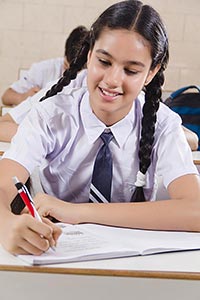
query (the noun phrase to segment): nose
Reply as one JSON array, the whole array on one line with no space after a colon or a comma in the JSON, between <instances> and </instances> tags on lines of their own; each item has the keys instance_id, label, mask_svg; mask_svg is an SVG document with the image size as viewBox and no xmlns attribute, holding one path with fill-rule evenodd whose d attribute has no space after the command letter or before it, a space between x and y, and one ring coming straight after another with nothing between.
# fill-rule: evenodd
<instances>
[{"instance_id":1,"label":"nose","mask_svg":"<svg viewBox=\"0 0 200 300\"><path fill-rule=\"evenodd\" d=\"M111 66L106 72L104 76L104 81L108 87L113 88L121 86L123 79L123 73L121 69L122 68Z\"/></svg>"}]
</instances>

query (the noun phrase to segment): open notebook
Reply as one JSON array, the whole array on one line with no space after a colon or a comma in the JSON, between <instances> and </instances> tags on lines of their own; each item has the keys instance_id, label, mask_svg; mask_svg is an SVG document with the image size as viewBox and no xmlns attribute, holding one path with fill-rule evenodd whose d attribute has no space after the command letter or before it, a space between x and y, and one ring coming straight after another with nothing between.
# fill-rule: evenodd
<instances>
[{"instance_id":1,"label":"open notebook","mask_svg":"<svg viewBox=\"0 0 200 300\"><path fill-rule=\"evenodd\" d=\"M60 263L73 262L91 260L114 258L153 254L166 252L190 250L200 249L200 233L163 231L139 230L130 229L106 226L91 224L87 224L73 225L60 223L63 232L59 239L56 247L56 251L50 250L40 256L28 255L19 255L18 257L22 259L26 262L33 265L38 265Z\"/></svg>"}]
</instances>

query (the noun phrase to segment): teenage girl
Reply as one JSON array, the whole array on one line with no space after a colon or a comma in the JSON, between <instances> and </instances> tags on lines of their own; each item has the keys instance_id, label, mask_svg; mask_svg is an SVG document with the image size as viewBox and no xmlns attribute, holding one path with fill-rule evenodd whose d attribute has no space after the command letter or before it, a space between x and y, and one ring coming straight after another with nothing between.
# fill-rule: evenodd
<instances>
[{"instance_id":1,"label":"teenage girl","mask_svg":"<svg viewBox=\"0 0 200 300\"><path fill-rule=\"evenodd\" d=\"M42 224L27 214L15 215L10 212L10 203L17 193L11 177L16 176L24 183L36 166L40 166L40 179L45 193L38 194L34 200L41 216L53 217L60 221L74 224L87 222L125 227L168 230L200 231L200 184L197 168L193 165L191 152L182 130L180 117L160 102L162 86L164 82L164 71L168 62L168 40L165 28L158 13L150 6L144 5L139 1L130 0L116 3L104 11L92 26L88 37L84 42L79 54L59 81L35 107L31 113L21 124L9 150L0 162L0 243L12 253L27 253L40 254L55 243L60 233L58 227L45 218ZM100 136L105 131L112 131L113 137L109 145L113 162L113 173L110 203L89 203L89 197L93 168L96 155L103 143ZM75 77L87 61L87 87L79 89L62 89ZM170 200L155 201L156 187L156 175L161 175L170 196ZM145 101L137 97L145 89ZM107 179L102 177L102 182Z\"/></svg>"}]
</instances>

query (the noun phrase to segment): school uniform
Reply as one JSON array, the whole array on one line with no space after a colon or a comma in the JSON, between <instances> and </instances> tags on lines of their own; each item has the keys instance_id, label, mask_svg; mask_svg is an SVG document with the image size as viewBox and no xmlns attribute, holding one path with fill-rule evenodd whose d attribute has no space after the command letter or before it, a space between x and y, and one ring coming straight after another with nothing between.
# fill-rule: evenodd
<instances>
[{"instance_id":1,"label":"school uniform","mask_svg":"<svg viewBox=\"0 0 200 300\"><path fill-rule=\"evenodd\" d=\"M89 95L86 87L79 89L65 89L57 95L35 105L31 112L20 125L17 133L13 139L9 150L4 154L4 158L15 160L25 167L31 175L36 166L40 166L40 179L44 191L66 201L77 202L88 202L91 179L96 154L103 143L99 135L107 128L93 113L89 103ZM165 188L176 178L188 174L199 174L192 160L192 155L181 126L181 118L161 102L157 117L155 139L152 154L152 162L147 173L147 182L144 188L146 199L155 201L155 174L162 175ZM134 101L131 109L127 116L114 125L109 127L114 137L109 145L113 159L113 173L111 202L129 202L135 188L134 184L139 167L138 154L138 147L141 129L142 108L145 97L141 96Z\"/></svg>"},{"instance_id":2,"label":"school uniform","mask_svg":"<svg viewBox=\"0 0 200 300\"><path fill-rule=\"evenodd\" d=\"M64 69L63 70L64 62L64 57L59 57L57 58L56 58L45 60L35 63L33 63L29 70L24 72L23 76L17 81L13 83L10 87L11 88L15 91L19 93L24 93L26 92L30 89L37 86L38 87L42 89L43 88L50 82L62 76Z\"/></svg>"},{"instance_id":3,"label":"school uniform","mask_svg":"<svg viewBox=\"0 0 200 300\"><path fill-rule=\"evenodd\" d=\"M12 108L8 112L16 124L20 124L28 113L29 113L33 106L40 101L40 100L52 86L58 82L59 78L54 79L56 80L47 83L45 88L42 89L34 95L29 97L18 105ZM87 85L86 78L87 74L87 70L85 69L81 71L77 75L76 79L72 80L69 85L63 88L64 89L69 89L79 87L77 88L82 87Z\"/></svg>"}]
</instances>

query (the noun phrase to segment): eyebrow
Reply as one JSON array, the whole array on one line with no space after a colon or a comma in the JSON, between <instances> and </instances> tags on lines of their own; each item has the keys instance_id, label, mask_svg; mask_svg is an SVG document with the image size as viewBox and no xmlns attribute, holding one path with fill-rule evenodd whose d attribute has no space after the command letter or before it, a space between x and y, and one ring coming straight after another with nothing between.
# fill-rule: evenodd
<instances>
[{"instance_id":1,"label":"eyebrow","mask_svg":"<svg viewBox=\"0 0 200 300\"><path fill-rule=\"evenodd\" d=\"M125 63L129 65L135 65L143 67L145 67L145 66L142 62L138 61L126 61ZM102 49L98 49L97 48L96 53L98 53L108 56L109 58L113 58L111 54L110 54L106 51Z\"/></svg>"}]
</instances>

